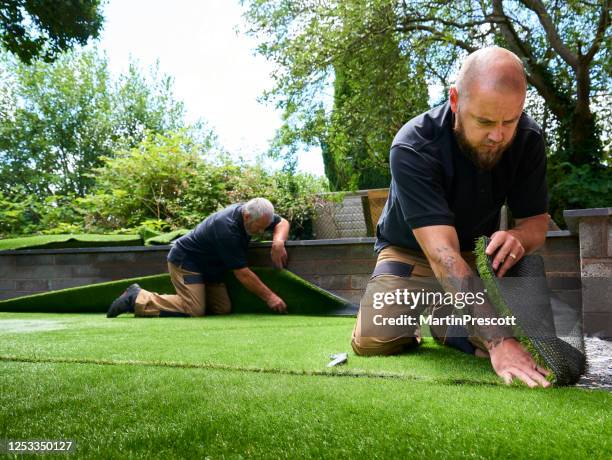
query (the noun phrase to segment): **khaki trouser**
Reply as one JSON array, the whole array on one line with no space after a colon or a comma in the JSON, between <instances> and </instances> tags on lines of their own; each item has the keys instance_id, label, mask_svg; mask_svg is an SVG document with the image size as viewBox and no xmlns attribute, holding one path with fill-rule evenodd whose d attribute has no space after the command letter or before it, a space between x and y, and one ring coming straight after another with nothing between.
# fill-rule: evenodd
<instances>
[{"instance_id":1,"label":"khaki trouser","mask_svg":"<svg viewBox=\"0 0 612 460\"><path fill-rule=\"evenodd\" d=\"M224 283L204 283L198 273L189 271L168 262L168 268L172 282L176 291L176 295L162 295L144 290L139 291L135 304L135 315L143 317L159 316L161 311L165 312L186 314L194 317L212 314L222 315L231 313L231 302L226 287Z\"/></svg>"},{"instance_id":2,"label":"khaki trouser","mask_svg":"<svg viewBox=\"0 0 612 460\"><path fill-rule=\"evenodd\" d=\"M426 258L417 252L389 245L378 254L377 267L383 262L392 261L413 266L409 276L401 276L390 274L380 274L372 277L369 281L362 299L357 319L352 335L351 345L357 355L390 355L405 352L421 343L421 334L417 319L422 314L433 314L438 317L443 317L453 313L453 305L420 304L411 309L401 304L385 303L384 307L375 308L375 293L379 296L389 293L405 290L419 292L444 292L437 280ZM384 318L401 318L403 314L414 318L413 324L406 324L399 326L374 326L375 321L379 322ZM451 343L451 337L447 337L448 326L437 326L431 325L430 330L434 339L442 343ZM479 338L471 335L467 338L472 345L486 352L486 348ZM475 271L473 254L466 252L461 255Z\"/></svg>"}]
</instances>

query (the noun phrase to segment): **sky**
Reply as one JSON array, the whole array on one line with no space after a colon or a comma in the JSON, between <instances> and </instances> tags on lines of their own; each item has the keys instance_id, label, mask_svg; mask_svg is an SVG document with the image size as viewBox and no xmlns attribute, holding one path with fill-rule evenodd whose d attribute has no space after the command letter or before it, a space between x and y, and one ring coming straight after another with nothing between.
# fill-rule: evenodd
<instances>
[{"instance_id":1,"label":"sky","mask_svg":"<svg viewBox=\"0 0 612 460\"><path fill-rule=\"evenodd\" d=\"M241 16L243 9L237 0L107 0L104 10L105 24L99 43L107 55L111 71L116 75L126 72L131 58L136 59L143 70L159 61L160 72L174 78L175 97L185 103L188 122L205 119L218 135L220 145L232 154L251 161L267 150L270 140L281 123L281 112L271 105L258 102L258 97L273 84L270 76L274 69L273 65L255 53L256 41L242 33L248 27ZM323 165L320 149L300 153L298 167L300 171L323 175ZM269 161L270 166L280 166Z\"/></svg>"}]
</instances>

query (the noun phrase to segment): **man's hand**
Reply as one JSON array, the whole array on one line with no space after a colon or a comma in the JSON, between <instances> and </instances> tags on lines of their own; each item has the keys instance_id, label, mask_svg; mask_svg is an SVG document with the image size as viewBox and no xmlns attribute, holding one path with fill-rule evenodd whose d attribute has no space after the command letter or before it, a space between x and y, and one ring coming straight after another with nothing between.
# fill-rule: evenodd
<instances>
[{"instance_id":1,"label":"man's hand","mask_svg":"<svg viewBox=\"0 0 612 460\"><path fill-rule=\"evenodd\" d=\"M269 308L280 313L286 313L287 307L284 301L279 297L262 282L256 274L251 271L248 267L234 270L234 273L239 282L241 282L245 288L252 292L265 301Z\"/></svg>"},{"instance_id":2,"label":"man's hand","mask_svg":"<svg viewBox=\"0 0 612 460\"><path fill-rule=\"evenodd\" d=\"M515 338L507 338L496 344L488 343L491 362L494 371L503 379L506 384L510 384L514 378L517 378L532 388L539 386L548 387L551 385L545 378L550 372L538 366L530 355Z\"/></svg>"},{"instance_id":3,"label":"man's hand","mask_svg":"<svg viewBox=\"0 0 612 460\"><path fill-rule=\"evenodd\" d=\"M284 241L272 241L271 256L272 261L276 268L284 268L287 263L287 254Z\"/></svg>"},{"instance_id":4,"label":"man's hand","mask_svg":"<svg viewBox=\"0 0 612 460\"><path fill-rule=\"evenodd\" d=\"M273 293L271 293L273 294L267 298L266 302L269 308L279 313L287 313L287 307L285 303L280 297Z\"/></svg>"},{"instance_id":5,"label":"man's hand","mask_svg":"<svg viewBox=\"0 0 612 460\"><path fill-rule=\"evenodd\" d=\"M503 277L507 271L523 257L526 251L520 240L514 235L512 231L498 231L493 234L489 244L486 249L486 254L490 256L495 254L492 263L493 268L499 278Z\"/></svg>"}]
</instances>

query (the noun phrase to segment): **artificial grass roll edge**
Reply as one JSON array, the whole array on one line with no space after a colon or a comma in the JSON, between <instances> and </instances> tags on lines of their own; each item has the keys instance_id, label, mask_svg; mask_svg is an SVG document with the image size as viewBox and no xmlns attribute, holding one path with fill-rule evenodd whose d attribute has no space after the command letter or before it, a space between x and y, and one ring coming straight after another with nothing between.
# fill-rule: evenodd
<instances>
[{"instance_id":1,"label":"artificial grass roll edge","mask_svg":"<svg viewBox=\"0 0 612 460\"><path fill-rule=\"evenodd\" d=\"M497 278L492 266L491 258L485 252L489 240L485 237L481 237L476 240L474 252L476 259L476 265L479 274L487 291L487 295L499 314L505 316L512 316L512 312L505 301L497 283ZM517 322L512 328L515 337L527 350L539 366L550 372L546 379L552 383L556 383L556 375L538 351L535 346Z\"/></svg>"},{"instance_id":2,"label":"artificial grass roll edge","mask_svg":"<svg viewBox=\"0 0 612 460\"><path fill-rule=\"evenodd\" d=\"M126 279L65 289L26 296L0 301L0 311L19 312L99 313L106 312L110 304L131 284L137 283L144 289L162 294L174 294L175 291L168 274ZM252 269L266 285L287 303L289 313L308 315L355 315L358 308L345 300L314 285L286 270L253 267ZM232 312L237 313L272 313L264 302L241 285L230 271L226 277L226 283L232 304Z\"/></svg>"},{"instance_id":3,"label":"artificial grass roll edge","mask_svg":"<svg viewBox=\"0 0 612 460\"><path fill-rule=\"evenodd\" d=\"M0 250L39 249L93 247L132 246L142 246L142 239L138 234L123 235L83 234L65 234L61 235L43 235L15 238L0 240Z\"/></svg>"}]
</instances>

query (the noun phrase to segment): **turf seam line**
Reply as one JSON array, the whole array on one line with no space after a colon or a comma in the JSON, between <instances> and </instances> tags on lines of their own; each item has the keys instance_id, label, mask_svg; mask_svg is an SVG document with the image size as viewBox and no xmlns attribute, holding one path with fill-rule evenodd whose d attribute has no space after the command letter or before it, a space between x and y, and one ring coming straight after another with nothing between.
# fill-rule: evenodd
<instances>
[{"instance_id":1,"label":"turf seam line","mask_svg":"<svg viewBox=\"0 0 612 460\"><path fill-rule=\"evenodd\" d=\"M485 385L500 386L500 383L468 379L439 379L392 373L375 373L348 371L314 371L250 367L208 363L195 363L156 361L126 360L113 360L89 358L41 358L12 355L0 355L0 361L9 362L69 364L115 365L161 367L185 369L204 369L234 371L254 373L300 376L344 377L361 378L388 379L404 380L456 385Z\"/></svg>"}]
</instances>

